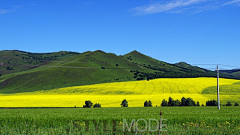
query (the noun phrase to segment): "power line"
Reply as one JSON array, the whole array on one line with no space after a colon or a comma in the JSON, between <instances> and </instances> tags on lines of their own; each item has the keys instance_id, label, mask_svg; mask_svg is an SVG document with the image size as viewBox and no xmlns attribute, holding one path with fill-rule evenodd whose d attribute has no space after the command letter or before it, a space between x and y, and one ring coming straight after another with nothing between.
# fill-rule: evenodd
<instances>
[{"instance_id":1,"label":"power line","mask_svg":"<svg viewBox=\"0 0 240 135\"><path fill-rule=\"evenodd\" d=\"M218 65L230 67L235 67L240 68L239 66L228 65L224 64L191 64L194 65L216 65L214 66Z\"/></svg>"}]
</instances>

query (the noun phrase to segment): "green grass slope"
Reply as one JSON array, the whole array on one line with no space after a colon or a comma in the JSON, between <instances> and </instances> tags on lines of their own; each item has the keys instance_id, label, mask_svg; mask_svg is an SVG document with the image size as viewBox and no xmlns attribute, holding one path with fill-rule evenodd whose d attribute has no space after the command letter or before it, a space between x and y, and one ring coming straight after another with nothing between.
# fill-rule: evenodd
<instances>
[{"instance_id":1,"label":"green grass slope","mask_svg":"<svg viewBox=\"0 0 240 135\"><path fill-rule=\"evenodd\" d=\"M158 60L145 55L135 50L136 51L133 51L129 53L124 55L124 56L128 61L136 64L140 66L148 68L149 67L157 67L165 69L175 71L179 70L180 68L173 66L171 64L161 61Z\"/></svg>"},{"instance_id":2,"label":"green grass slope","mask_svg":"<svg viewBox=\"0 0 240 135\"><path fill-rule=\"evenodd\" d=\"M220 74L221 73L234 76L235 78L240 79L240 69L235 69L231 70L220 70Z\"/></svg>"},{"instance_id":3,"label":"green grass slope","mask_svg":"<svg viewBox=\"0 0 240 135\"><path fill-rule=\"evenodd\" d=\"M202 77L216 77L216 73L213 71L207 70L194 66L192 66L186 63L182 62L176 64L172 64L161 61L158 60L145 55L140 53L136 51L133 51L123 56L130 62L135 63L135 64L148 69L151 69L152 71L150 74L149 71L143 71L140 76L146 76L151 79L156 78L183 78ZM222 78L237 78L235 76L224 74L220 74Z\"/></svg>"},{"instance_id":4,"label":"green grass slope","mask_svg":"<svg viewBox=\"0 0 240 135\"><path fill-rule=\"evenodd\" d=\"M33 53L20 51L16 50L11 50L13 51L0 51L0 76L2 75L24 71L34 68L35 68L35 66L52 60L63 59L71 57L79 54L80 53L72 52L68 52L64 51L52 53Z\"/></svg>"},{"instance_id":5,"label":"green grass slope","mask_svg":"<svg viewBox=\"0 0 240 135\"><path fill-rule=\"evenodd\" d=\"M219 88L219 94L222 95L238 95L240 92L240 83L238 82L236 83L235 83L231 85L220 85ZM212 86L210 87L209 87L203 90L202 93L203 94L214 94L212 95L216 94L216 86Z\"/></svg>"},{"instance_id":6,"label":"green grass slope","mask_svg":"<svg viewBox=\"0 0 240 135\"><path fill-rule=\"evenodd\" d=\"M108 82L133 80L133 74L129 71L132 69L141 69L139 66L132 63L127 62L124 58L120 56L116 56L115 54L107 53L100 51L96 51L94 52L88 52L62 60L57 60L49 62L39 67L25 72L21 74L21 73L4 78L4 76L0 77L0 80L5 80L0 83L0 93L14 93L31 91L44 90L63 87L83 85L101 83Z\"/></svg>"},{"instance_id":7,"label":"green grass slope","mask_svg":"<svg viewBox=\"0 0 240 135\"><path fill-rule=\"evenodd\" d=\"M187 69L193 70L201 72L205 72L207 71L203 69L196 66L191 66L191 65L184 62L180 62L173 65Z\"/></svg>"}]
</instances>

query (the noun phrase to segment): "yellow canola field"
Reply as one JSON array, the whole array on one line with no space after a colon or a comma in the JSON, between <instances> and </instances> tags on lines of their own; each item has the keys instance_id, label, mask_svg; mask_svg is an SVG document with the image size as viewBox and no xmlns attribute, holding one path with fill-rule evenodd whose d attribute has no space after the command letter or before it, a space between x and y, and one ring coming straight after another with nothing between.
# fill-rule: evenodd
<instances>
[{"instance_id":1,"label":"yellow canola field","mask_svg":"<svg viewBox=\"0 0 240 135\"><path fill-rule=\"evenodd\" d=\"M45 90L34 92L22 93L29 95L29 94L40 95L53 95L60 94L60 95L64 94L83 95L151 95L172 94L201 94L203 90L204 89L211 86L216 86L217 84L217 79L215 78L164 78L162 79L156 79L148 81L145 80L139 81L117 82L109 83L96 84L92 85L78 86L68 87L50 90ZM225 85L232 84L238 82L240 82L239 80L230 79L226 79L220 78L219 83L220 81L220 85Z\"/></svg>"},{"instance_id":2,"label":"yellow canola field","mask_svg":"<svg viewBox=\"0 0 240 135\"><path fill-rule=\"evenodd\" d=\"M102 107L121 107L121 103L123 99L127 99L129 107L143 107L144 101L148 100L152 100L153 106L160 106L162 100L167 98L170 96L174 99L178 99L180 100L182 96L188 97L192 97L194 99L200 99L203 104L204 102L209 99L205 97L198 94L184 94L186 95L178 94L166 94L157 96L151 95L17 95L5 96L1 97L0 101L1 105L0 107L74 107L75 105L78 107L82 107L85 103L86 100L89 100L95 104L96 103L100 103Z\"/></svg>"},{"instance_id":3,"label":"yellow canola field","mask_svg":"<svg viewBox=\"0 0 240 135\"><path fill-rule=\"evenodd\" d=\"M121 102L124 98L128 101L129 107L142 107L145 100L151 100L154 106L160 106L162 100L171 97L175 100L175 99L179 99L179 100L183 97L187 98L190 97L195 101L199 101L200 104L204 103L208 100L213 99L217 99L217 95L203 95L201 94L204 89L211 86L216 86L217 78L176 78L172 79L168 78L162 79L156 79L148 81L144 80L140 81L118 82L110 83L106 83L91 85L69 87L50 90L45 91L45 90L33 92L28 92L16 94L0 95L0 107L73 107L76 105L77 107L81 107L87 99L95 103L100 103L104 107L120 107ZM219 81L221 85L230 85L237 82L240 82L239 80L229 79L222 79L222 77ZM222 99L227 99L231 98L240 101L237 95L221 95Z\"/></svg>"}]
</instances>

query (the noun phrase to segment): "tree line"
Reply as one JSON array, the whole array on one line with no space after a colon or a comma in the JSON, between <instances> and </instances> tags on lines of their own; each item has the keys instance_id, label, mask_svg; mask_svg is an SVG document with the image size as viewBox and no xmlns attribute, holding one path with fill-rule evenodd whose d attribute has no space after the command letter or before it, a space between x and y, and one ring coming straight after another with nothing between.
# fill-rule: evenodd
<instances>
[{"instance_id":1,"label":"tree line","mask_svg":"<svg viewBox=\"0 0 240 135\"><path fill-rule=\"evenodd\" d=\"M188 98L182 97L181 100L174 100L174 99L170 97L169 96L168 101L164 99L163 99L161 104L159 105L163 107L170 106L200 106L199 102L197 101L196 103L192 98ZM93 106L93 104L90 100L86 100L88 101L85 101L85 105L83 105L83 108L101 108L101 104L97 103L96 102ZM216 100L210 100L206 101L206 106L217 106L218 104ZM145 106L143 107L152 107L152 103L151 100L146 100L143 105ZM128 102L125 98L121 103L121 107L128 107ZM223 104L223 106L232 106L232 103L231 102L227 102L227 104ZM239 104L237 103L235 103L234 106L239 106ZM204 106L204 104L200 105L203 106ZM76 109L76 106L75 107Z\"/></svg>"}]
</instances>

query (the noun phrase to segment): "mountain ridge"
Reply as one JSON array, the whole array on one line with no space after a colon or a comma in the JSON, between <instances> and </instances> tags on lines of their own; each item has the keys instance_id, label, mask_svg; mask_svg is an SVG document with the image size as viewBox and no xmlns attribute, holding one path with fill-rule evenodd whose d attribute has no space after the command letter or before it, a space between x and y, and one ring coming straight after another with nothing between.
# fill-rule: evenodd
<instances>
[{"instance_id":1,"label":"mountain ridge","mask_svg":"<svg viewBox=\"0 0 240 135\"><path fill-rule=\"evenodd\" d=\"M12 70L19 67L29 65L29 68L20 71L16 70L16 72L5 74L0 75L0 93L14 93L35 91L42 90L48 90L56 88L85 85L112 82L142 80L148 80L158 78L184 78L207 77L216 77L216 73L213 71L205 70L199 67L193 66L186 63L180 63L187 66L187 67L177 64L172 64L152 58L135 50L124 55L118 55L111 53L107 53L101 50L94 51L89 51L81 53L60 51L62 52L47 53L29 53L17 51L8 51L7 55L3 55L3 51L0 51L0 63L4 63L4 64L0 65L0 74L6 70L10 70L5 65L5 61L15 65ZM235 76L225 73L220 75L221 77L237 79ZM18 63L13 63L17 60L22 62L24 64Z\"/></svg>"}]
</instances>

